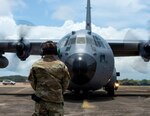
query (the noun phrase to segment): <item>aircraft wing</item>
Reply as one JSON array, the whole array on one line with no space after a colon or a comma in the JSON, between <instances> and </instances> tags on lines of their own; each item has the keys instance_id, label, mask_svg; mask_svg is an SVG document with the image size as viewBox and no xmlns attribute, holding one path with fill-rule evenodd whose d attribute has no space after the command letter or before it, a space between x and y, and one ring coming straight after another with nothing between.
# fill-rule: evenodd
<instances>
[{"instance_id":1,"label":"aircraft wing","mask_svg":"<svg viewBox=\"0 0 150 116\"><path fill-rule=\"evenodd\" d=\"M113 52L115 56L139 56L139 49L140 43L138 42L115 42L111 41L113 42L108 42L111 47Z\"/></svg>"},{"instance_id":2,"label":"aircraft wing","mask_svg":"<svg viewBox=\"0 0 150 116\"><path fill-rule=\"evenodd\" d=\"M41 44L45 41L41 42L34 42L20 41L22 42L13 41L7 40L9 41L4 40L6 41L0 41L0 53L3 54L7 52L8 53L14 53L21 52L21 50L25 52L30 52L30 55L40 55L40 48Z\"/></svg>"},{"instance_id":3,"label":"aircraft wing","mask_svg":"<svg viewBox=\"0 0 150 116\"><path fill-rule=\"evenodd\" d=\"M110 46L111 47L114 54L114 56L141 56L145 59L150 59L150 41L146 41L132 42L133 41L129 42L120 42L122 41L118 42L110 41L108 42Z\"/></svg>"},{"instance_id":4,"label":"aircraft wing","mask_svg":"<svg viewBox=\"0 0 150 116\"><path fill-rule=\"evenodd\" d=\"M31 40L26 40L22 39L18 41L16 40L0 40L0 54L2 54L6 52L13 53L15 53L19 50L26 50L26 52L28 48L30 52L30 55L40 55L41 51L40 53L40 48L42 43L47 41L49 40L43 40L39 41L39 40L37 41L33 40L29 41ZM57 44L59 40L51 40L54 41L55 44Z\"/></svg>"},{"instance_id":5,"label":"aircraft wing","mask_svg":"<svg viewBox=\"0 0 150 116\"><path fill-rule=\"evenodd\" d=\"M21 60L23 61L27 59L29 56L30 55L40 55L41 53L41 44L46 41L43 41L43 40L39 42L24 40L26 39L20 39L19 41L13 40L0 40L0 68L4 68L8 65L8 61L6 57L4 56L3 55L3 54L8 53L16 53L17 57ZM58 43L54 41L56 44Z\"/></svg>"}]
</instances>

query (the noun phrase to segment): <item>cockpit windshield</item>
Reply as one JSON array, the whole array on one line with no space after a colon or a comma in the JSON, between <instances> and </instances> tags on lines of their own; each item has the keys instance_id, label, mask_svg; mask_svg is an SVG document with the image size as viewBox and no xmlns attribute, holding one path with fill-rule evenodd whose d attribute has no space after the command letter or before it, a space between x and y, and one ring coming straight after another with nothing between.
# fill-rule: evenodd
<instances>
[{"instance_id":1,"label":"cockpit windshield","mask_svg":"<svg viewBox=\"0 0 150 116\"><path fill-rule=\"evenodd\" d=\"M99 47L105 47L103 44L103 43L99 37L95 35L92 36L94 37L88 36L84 36L86 37L82 36L78 37L80 36L74 36L68 35L66 36L61 40L59 44L61 48L69 45L76 44L88 44L93 45Z\"/></svg>"},{"instance_id":2,"label":"cockpit windshield","mask_svg":"<svg viewBox=\"0 0 150 116\"><path fill-rule=\"evenodd\" d=\"M76 43L79 44L85 44L86 42L86 38L84 37L77 37L76 39Z\"/></svg>"}]
</instances>

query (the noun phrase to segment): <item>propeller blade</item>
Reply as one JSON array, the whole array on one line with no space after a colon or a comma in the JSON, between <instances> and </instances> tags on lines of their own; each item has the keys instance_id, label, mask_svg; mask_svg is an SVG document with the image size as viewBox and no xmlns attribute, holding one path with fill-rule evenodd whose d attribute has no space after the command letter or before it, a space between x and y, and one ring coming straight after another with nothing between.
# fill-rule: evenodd
<instances>
[{"instance_id":1,"label":"propeller blade","mask_svg":"<svg viewBox=\"0 0 150 116\"><path fill-rule=\"evenodd\" d=\"M17 43L16 44L16 53L19 59L23 61L27 59L25 58L28 58L30 54L30 49L31 51L30 47L31 48L30 42L26 40L26 38L34 25L32 25L34 24L28 21L22 20L18 20L16 24L18 24L19 29L18 27L18 33L19 39Z\"/></svg>"},{"instance_id":2,"label":"propeller blade","mask_svg":"<svg viewBox=\"0 0 150 116\"><path fill-rule=\"evenodd\" d=\"M150 43L149 45L150 41L150 40L147 39L149 39L148 36L142 36L143 37L141 40L141 36L137 35L140 33L137 34L136 31L130 30L128 30L124 38L124 43L129 42L134 42L141 43L145 42L146 43L143 49L147 52L150 52ZM131 63L130 64L131 67L135 70L141 73L145 73L144 74L149 72L148 68L149 64L148 62L145 62L149 60L144 59L141 54L141 57L137 57L133 58L136 59ZM128 45L127 47L125 43L125 49L127 49Z\"/></svg>"},{"instance_id":3,"label":"propeller blade","mask_svg":"<svg viewBox=\"0 0 150 116\"><path fill-rule=\"evenodd\" d=\"M31 30L31 29L34 25L34 24L28 21L24 20L17 20L16 23L19 27L18 30L18 34L20 41L26 38Z\"/></svg>"},{"instance_id":4,"label":"propeller blade","mask_svg":"<svg viewBox=\"0 0 150 116\"><path fill-rule=\"evenodd\" d=\"M141 73L145 74L149 73L148 67L149 69L149 63L148 62L144 62L144 60L142 58L138 57L139 58L134 58L136 59L132 62L134 63L131 63L131 67L135 70Z\"/></svg>"}]
</instances>

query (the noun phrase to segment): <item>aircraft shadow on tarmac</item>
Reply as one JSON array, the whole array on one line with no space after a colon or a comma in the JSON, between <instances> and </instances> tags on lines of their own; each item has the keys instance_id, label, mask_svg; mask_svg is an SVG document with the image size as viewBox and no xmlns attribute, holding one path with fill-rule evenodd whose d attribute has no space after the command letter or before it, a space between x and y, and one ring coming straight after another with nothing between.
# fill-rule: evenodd
<instances>
[{"instance_id":1,"label":"aircraft shadow on tarmac","mask_svg":"<svg viewBox=\"0 0 150 116\"><path fill-rule=\"evenodd\" d=\"M150 97L150 92L144 92L140 93L142 92L125 91L117 91L114 97L112 97L108 96L106 92L104 91L98 91L90 92L86 94L76 94L73 92L67 91L64 95L65 102L66 101L71 102L75 102L75 103L79 102L79 103L86 99L87 100L89 100L93 102L99 102L108 101L115 100L115 97L139 97L137 96L146 97L144 98ZM3 95L5 95L19 97L30 97L32 93L31 92L29 93L10 93L2 92L1 91L0 96Z\"/></svg>"},{"instance_id":2,"label":"aircraft shadow on tarmac","mask_svg":"<svg viewBox=\"0 0 150 116\"><path fill-rule=\"evenodd\" d=\"M115 99L115 97L139 97L137 96L148 98L146 97L150 97L150 93L144 93L136 92L138 93L130 92L125 92L127 91L121 92L117 92L115 96L112 97L108 96L106 92L104 91L96 91L94 92L90 92L87 94L76 94L72 92L68 92L64 94L64 97L65 101L74 102L81 102L86 99L87 100L94 101L92 102L110 101Z\"/></svg>"},{"instance_id":3,"label":"aircraft shadow on tarmac","mask_svg":"<svg viewBox=\"0 0 150 116\"><path fill-rule=\"evenodd\" d=\"M102 91L98 91L94 92L90 92L86 94L76 94L72 92L68 92L64 94L64 97L65 101L71 102L75 102L75 103L79 102L79 103L84 101L82 100L86 100L84 99L89 100L95 102L99 101L99 102L103 101L101 102L105 101L109 101L114 100L114 97L111 97L106 94L106 92Z\"/></svg>"}]
</instances>

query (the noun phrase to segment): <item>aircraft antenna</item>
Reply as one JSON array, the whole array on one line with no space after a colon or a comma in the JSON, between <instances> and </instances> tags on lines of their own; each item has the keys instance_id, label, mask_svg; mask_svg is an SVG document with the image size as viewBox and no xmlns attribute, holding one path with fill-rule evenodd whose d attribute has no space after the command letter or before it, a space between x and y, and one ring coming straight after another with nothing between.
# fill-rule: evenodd
<instances>
[{"instance_id":1,"label":"aircraft antenna","mask_svg":"<svg viewBox=\"0 0 150 116\"><path fill-rule=\"evenodd\" d=\"M86 30L89 30L91 33L91 5L90 0L87 0L87 6L86 10L87 8L86 21Z\"/></svg>"}]
</instances>

